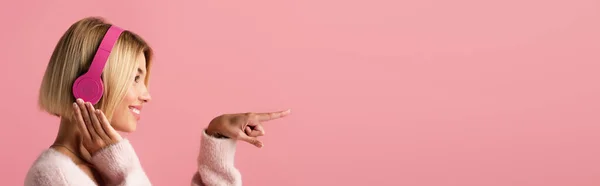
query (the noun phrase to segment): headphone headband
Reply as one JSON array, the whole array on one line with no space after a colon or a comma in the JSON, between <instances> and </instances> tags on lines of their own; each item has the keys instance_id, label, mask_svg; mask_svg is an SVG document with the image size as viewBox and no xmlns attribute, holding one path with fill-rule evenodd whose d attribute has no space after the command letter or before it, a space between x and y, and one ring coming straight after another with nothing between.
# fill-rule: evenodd
<instances>
[{"instance_id":1,"label":"headphone headband","mask_svg":"<svg viewBox=\"0 0 600 186\"><path fill-rule=\"evenodd\" d=\"M100 76L103 70L113 48L120 35L123 31L121 28L115 26L111 26L108 30L100 44L98 49L93 59L90 67L87 73L91 73L89 75Z\"/></svg>"},{"instance_id":2,"label":"headphone headband","mask_svg":"<svg viewBox=\"0 0 600 186\"><path fill-rule=\"evenodd\" d=\"M94 104L98 103L103 94L104 88L101 77L104 68L113 48L117 41L120 35L124 30L116 26L111 26L106 33L102 40L87 72L81 76L74 82L72 90L74 95L76 99L80 98L87 102L90 102Z\"/></svg>"}]
</instances>

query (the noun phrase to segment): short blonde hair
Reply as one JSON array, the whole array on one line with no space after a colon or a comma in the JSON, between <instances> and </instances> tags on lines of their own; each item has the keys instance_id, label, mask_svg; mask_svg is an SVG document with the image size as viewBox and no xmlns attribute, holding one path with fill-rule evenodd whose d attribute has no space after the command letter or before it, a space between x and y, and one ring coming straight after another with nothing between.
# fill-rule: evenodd
<instances>
[{"instance_id":1,"label":"short blonde hair","mask_svg":"<svg viewBox=\"0 0 600 186\"><path fill-rule=\"evenodd\" d=\"M72 87L75 80L89 69L92 60L105 34L111 25L100 17L88 17L74 23L70 27L62 36L55 47L43 77L39 91L38 106L43 110L53 115L61 117L69 117L73 114L72 104L75 100L72 91ZM95 107L102 110L110 121L115 109L123 99L133 81L133 78L137 70L137 57L141 54L145 55L146 61L147 74L144 83L148 86L149 79L149 75L153 53L151 47L138 35L130 31L125 30L120 36L115 45L110 55L103 72L102 77L105 89L103 96Z\"/></svg>"}]
</instances>

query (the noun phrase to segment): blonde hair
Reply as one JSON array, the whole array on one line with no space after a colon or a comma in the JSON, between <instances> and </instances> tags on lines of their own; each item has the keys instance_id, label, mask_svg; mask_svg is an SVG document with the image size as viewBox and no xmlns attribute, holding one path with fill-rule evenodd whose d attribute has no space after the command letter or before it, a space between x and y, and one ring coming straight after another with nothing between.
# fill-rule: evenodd
<instances>
[{"instance_id":1,"label":"blonde hair","mask_svg":"<svg viewBox=\"0 0 600 186\"><path fill-rule=\"evenodd\" d=\"M72 93L72 86L77 77L78 77L87 71L103 37L111 25L102 18L98 17L88 17L74 23L70 27L62 36L55 47L42 80L41 86L39 90L39 97L38 104L41 110L60 117L71 117L73 112L72 105L75 99ZM137 57L141 54L145 55L146 61L146 68L147 74L144 83L148 86L149 79L149 75L153 53L151 47L139 36L132 32L125 30L120 36L115 45L110 55L103 72L102 77L104 85L104 95L95 107L102 110L106 115L107 119L111 120L115 108L120 104L128 90L132 82L137 69Z\"/></svg>"}]
</instances>

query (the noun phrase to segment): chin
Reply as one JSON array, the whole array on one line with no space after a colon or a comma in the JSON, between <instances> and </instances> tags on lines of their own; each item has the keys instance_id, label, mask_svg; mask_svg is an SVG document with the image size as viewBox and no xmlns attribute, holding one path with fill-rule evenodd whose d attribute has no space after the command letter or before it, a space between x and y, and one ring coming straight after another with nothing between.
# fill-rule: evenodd
<instances>
[{"instance_id":1,"label":"chin","mask_svg":"<svg viewBox=\"0 0 600 186\"><path fill-rule=\"evenodd\" d=\"M122 129L118 130L118 131L127 133L131 133L136 131L136 127L134 126L130 126L132 127L125 127Z\"/></svg>"},{"instance_id":2,"label":"chin","mask_svg":"<svg viewBox=\"0 0 600 186\"><path fill-rule=\"evenodd\" d=\"M118 125L120 124L113 125L113 128L118 131L128 133L134 132L136 131L137 123L136 121L129 121L127 122L123 122L125 123Z\"/></svg>"}]
</instances>

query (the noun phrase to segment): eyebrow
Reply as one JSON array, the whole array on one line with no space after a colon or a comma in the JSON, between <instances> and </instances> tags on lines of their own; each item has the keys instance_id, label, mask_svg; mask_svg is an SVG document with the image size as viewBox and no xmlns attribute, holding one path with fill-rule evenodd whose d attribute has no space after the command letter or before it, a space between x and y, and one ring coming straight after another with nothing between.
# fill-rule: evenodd
<instances>
[{"instance_id":1,"label":"eyebrow","mask_svg":"<svg viewBox=\"0 0 600 186\"><path fill-rule=\"evenodd\" d=\"M144 74L144 71L140 68L137 69L137 70L139 74Z\"/></svg>"}]
</instances>

